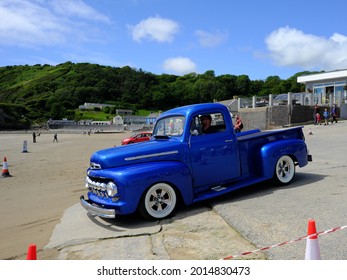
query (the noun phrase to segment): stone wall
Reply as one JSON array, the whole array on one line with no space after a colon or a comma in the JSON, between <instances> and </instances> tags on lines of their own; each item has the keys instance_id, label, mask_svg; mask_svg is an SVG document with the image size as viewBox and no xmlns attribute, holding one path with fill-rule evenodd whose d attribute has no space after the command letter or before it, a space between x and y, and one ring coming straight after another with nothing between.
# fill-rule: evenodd
<instances>
[{"instance_id":1,"label":"stone wall","mask_svg":"<svg viewBox=\"0 0 347 280\"><path fill-rule=\"evenodd\" d=\"M246 108L242 108L238 111L241 117L244 124L244 131L254 129L272 129L280 127L285 127L313 123L313 106L299 105L294 105L290 106L284 105L278 105L280 106L266 107ZM321 115L323 114L324 108L328 108L330 112L330 108L326 106L322 106L318 108Z\"/></svg>"}]
</instances>

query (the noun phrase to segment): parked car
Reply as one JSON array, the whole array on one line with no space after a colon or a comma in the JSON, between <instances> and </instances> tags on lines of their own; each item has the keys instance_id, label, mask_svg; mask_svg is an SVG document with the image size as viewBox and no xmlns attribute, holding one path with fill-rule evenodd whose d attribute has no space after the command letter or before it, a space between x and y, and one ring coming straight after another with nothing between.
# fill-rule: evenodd
<instances>
[{"instance_id":1,"label":"parked car","mask_svg":"<svg viewBox=\"0 0 347 280\"><path fill-rule=\"evenodd\" d=\"M142 142L150 140L152 133L150 132L143 132L136 134L128 138L123 139L121 142L122 145L132 144L135 143Z\"/></svg>"}]
</instances>

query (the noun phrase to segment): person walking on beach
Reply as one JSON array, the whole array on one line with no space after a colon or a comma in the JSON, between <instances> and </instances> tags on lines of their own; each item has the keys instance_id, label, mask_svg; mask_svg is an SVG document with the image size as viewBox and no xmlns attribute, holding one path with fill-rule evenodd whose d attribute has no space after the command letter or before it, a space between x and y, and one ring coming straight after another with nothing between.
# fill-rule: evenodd
<instances>
[{"instance_id":1,"label":"person walking on beach","mask_svg":"<svg viewBox=\"0 0 347 280\"><path fill-rule=\"evenodd\" d=\"M53 143L56 142L58 143L57 133L55 133L53 139Z\"/></svg>"},{"instance_id":2,"label":"person walking on beach","mask_svg":"<svg viewBox=\"0 0 347 280\"><path fill-rule=\"evenodd\" d=\"M314 107L313 117L314 119L314 125L320 124L317 122L317 113L319 113L319 108L317 103Z\"/></svg>"},{"instance_id":3,"label":"person walking on beach","mask_svg":"<svg viewBox=\"0 0 347 280\"><path fill-rule=\"evenodd\" d=\"M316 121L315 125L319 125L317 124L321 125L321 117L319 113L317 113L316 116Z\"/></svg>"},{"instance_id":4,"label":"person walking on beach","mask_svg":"<svg viewBox=\"0 0 347 280\"><path fill-rule=\"evenodd\" d=\"M329 111L328 113L327 109L324 109L323 115L324 121L325 122L324 125L328 125L329 115Z\"/></svg>"},{"instance_id":5,"label":"person walking on beach","mask_svg":"<svg viewBox=\"0 0 347 280\"><path fill-rule=\"evenodd\" d=\"M337 123L337 108L335 103L331 110L332 119L331 123L333 124L334 122Z\"/></svg>"}]
</instances>

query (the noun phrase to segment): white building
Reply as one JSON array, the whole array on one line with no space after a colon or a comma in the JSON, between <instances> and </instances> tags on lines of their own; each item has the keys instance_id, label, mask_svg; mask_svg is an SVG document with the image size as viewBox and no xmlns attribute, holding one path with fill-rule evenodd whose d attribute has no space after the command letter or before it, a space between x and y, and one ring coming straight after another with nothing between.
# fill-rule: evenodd
<instances>
[{"instance_id":1,"label":"white building","mask_svg":"<svg viewBox=\"0 0 347 280\"><path fill-rule=\"evenodd\" d=\"M114 117L113 120L113 124L118 125L123 125L124 123L124 122L123 118L119 115L118 115Z\"/></svg>"},{"instance_id":2,"label":"white building","mask_svg":"<svg viewBox=\"0 0 347 280\"><path fill-rule=\"evenodd\" d=\"M342 104L347 98L347 70L338 70L336 71L324 72L316 74L306 75L297 77L297 82L305 85L305 91L308 92L313 93L314 103L323 104L327 104L331 102L336 104L340 101ZM332 98L332 100L329 99Z\"/></svg>"},{"instance_id":3,"label":"white building","mask_svg":"<svg viewBox=\"0 0 347 280\"><path fill-rule=\"evenodd\" d=\"M108 104L94 103L86 103L88 102L84 103L84 105L80 105L79 108L79 109L84 110L82 109L87 110L95 110L93 109L98 108L102 110L106 107L114 107L115 105Z\"/></svg>"}]
</instances>

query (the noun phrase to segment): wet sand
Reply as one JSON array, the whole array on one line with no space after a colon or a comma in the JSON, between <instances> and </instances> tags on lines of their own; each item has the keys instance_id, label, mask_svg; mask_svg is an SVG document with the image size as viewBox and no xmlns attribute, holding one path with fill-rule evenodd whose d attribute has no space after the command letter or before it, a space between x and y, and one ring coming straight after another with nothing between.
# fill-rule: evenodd
<instances>
[{"instance_id":1,"label":"wet sand","mask_svg":"<svg viewBox=\"0 0 347 280\"><path fill-rule=\"evenodd\" d=\"M126 137L131 133L114 133L85 135L81 134L71 134L58 132L58 143L53 143L53 133L43 133L35 139L37 143L33 143L32 134L28 133L0 133L0 153L1 167L6 156L10 177L0 177L0 211L1 215L0 232L0 259L25 259L28 247L31 243L36 244L38 257L42 259L55 258L48 256L49 252L44 252L43 249L48 242L55 227L60 221L65 210L79 202L80 195L87 193L84 184L85 173L89 163L89 157L94 151L120 145L120 140ZM23 148L23 142L27 140L27 149Z\"/></svg>"}]
</instances>

